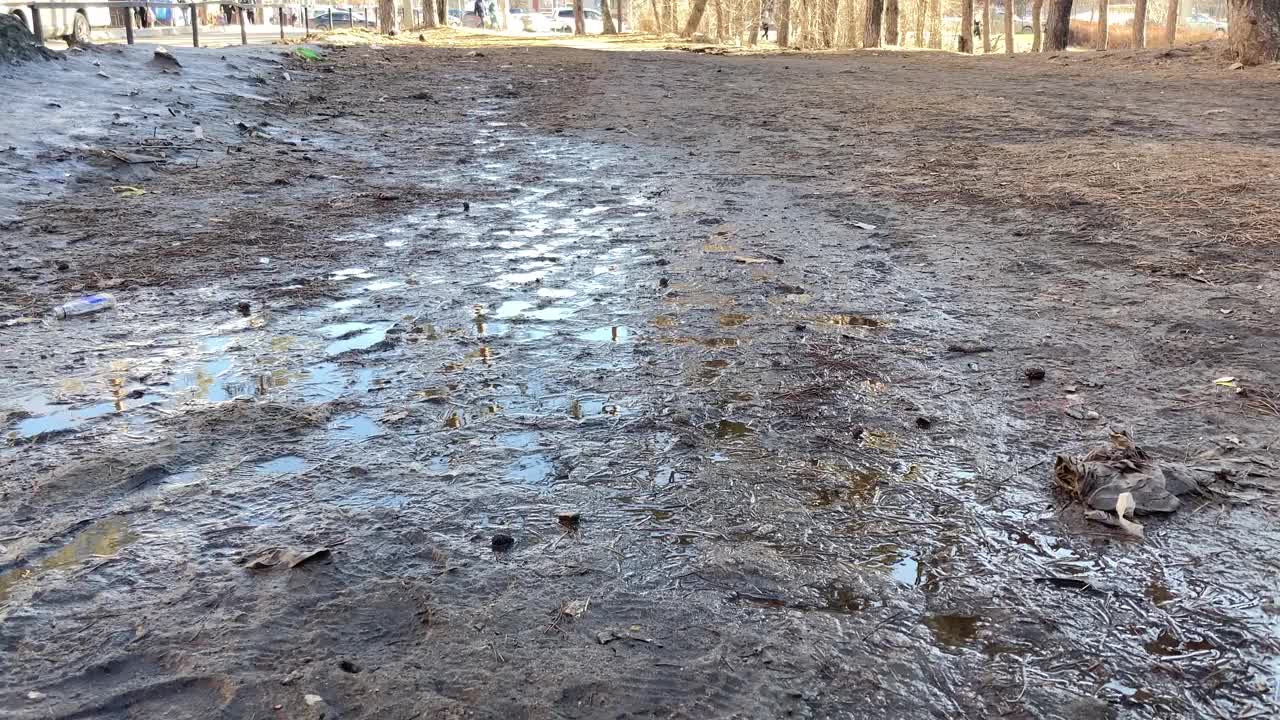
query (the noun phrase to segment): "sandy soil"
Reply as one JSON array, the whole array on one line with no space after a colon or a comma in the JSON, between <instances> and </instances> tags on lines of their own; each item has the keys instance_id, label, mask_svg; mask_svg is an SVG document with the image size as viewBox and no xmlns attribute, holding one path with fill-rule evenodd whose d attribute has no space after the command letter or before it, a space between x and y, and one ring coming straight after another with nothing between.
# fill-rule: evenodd
<instances>
[{"instance_id":1,"label":"sandy soil","mask_svg":"<svg viewBox=\"0 0 1280 720\"><path fill-rule=\"evenodd\" d=\"M1144 516L1145 541L1089 521L1051 479L1053 453L1084 451L1124 427L1154 456L1180 460L1217 447L1275 466L1279 341L1275 329L1279 74L1271 67L1230 73L1210 50L981 59L922 53L716 55L441 36L434 43L334 48L319 62L259 56L258 91L216 107L205 139L164 153L201 162L83 163L64 193L39 201L9 186L0 310L6 443L0 494L0 718L414 718L781 717L1248 718L1280 713L1275 474L1193 499L1169 517ZM82 292L106 290L121 306L88 319L47 320L49 307ZM99 135L95 149L146 145L143 123ZM221 55L174 50L201 68Z\"/></svg>"}]
</instances>

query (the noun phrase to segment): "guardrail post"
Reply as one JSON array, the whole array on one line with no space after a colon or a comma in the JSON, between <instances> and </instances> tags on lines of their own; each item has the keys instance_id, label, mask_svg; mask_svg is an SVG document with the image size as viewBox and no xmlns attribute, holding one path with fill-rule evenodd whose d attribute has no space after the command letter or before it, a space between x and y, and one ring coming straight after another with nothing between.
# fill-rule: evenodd
<instances>
[{"instance_id":1,"label":"guardrail post","mask_svg":"<svg viewBox=\"0 0 1280 720\"><path fill-rule=\"evenodd\" d=\"M33 34L38 45L44 46L43 31L39 8L35 5L30 5L29 9L31 13Z\"/></svg>"},{"instance_id":2,"label":"guardrail post","mask_svg":"<svg viewBox=\"0 0 1280 720\"><path fill-rule=\"evenodd\" d=\"M285 41L285 22L284 7L282 4L278 9L278 16L279 32L281 41Z\"/></svg>"},{"instance_id":3,"label":"guardrail post","mask_svg":"<svg viewBox=\"0 0 1280 720\"><path fill-rule=\"evenodd\" d=\"M190 22L192 30L192 35L193 47L200 47L199 28L199 18L197 5L193 4L190 7Z\"/></svg>"},{"instance_id":4,"label":"guardrail post","mask_svg":"<svg viewBox=\"0 0 1280 720\"><path fill-rule=\"evenodd\" d=\"M349 29L354 29L354 8L349 6L348 9L349 25Z\"/></svg>"},{"instance_id":5,"label":"guardrail post","mask_svg":"<svg viewBox=\"0 0 1280 720\"><path fill-rule=\"evenodd\" d=\"M237 5L239 25L242 45L247 45L248 43L247 39L246 16L245 8L243 6Z\"/></svg>"},{"instance_id":6,"label":"guardrail post","mask_svg":"<svg viewBox=\"0 0 1280 720\"><path fill-rule=\"evenodd\" d=\"M330 4L327 15L329 30L332 31L334 30L334 24L333 15L334 7Z\"/></svg>"},{"instance_id":7,"label":"guardrail post","mask_svg":"<svg viewBox=\"0 0 1280 720\"><path fill-rule=\"evenodd\" d=\"M302 8L304 19L304 31L306 36L310 36L310 29L309 25L310 21L310 7L304 5Z\"/></svg>"},{"instance_id":8,"label":"guardrail post","mask_svg":"<svg viewBox=\"0 0 1280 720\"><path fill-rule=\"evenodd\" d=\"M133 45L135 41L133 22L133 16L134 8L130 7L125 7L124 20L127 45Z\"/></svg>"}]
</instances>

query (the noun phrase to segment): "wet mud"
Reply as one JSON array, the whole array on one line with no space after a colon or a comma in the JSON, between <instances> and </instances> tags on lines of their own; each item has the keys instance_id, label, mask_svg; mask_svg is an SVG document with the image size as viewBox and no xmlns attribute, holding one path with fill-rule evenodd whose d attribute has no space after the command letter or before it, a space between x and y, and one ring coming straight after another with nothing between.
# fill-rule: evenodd
<instances>
[{"instance_id":1,"label":"wet mud","mask_svg":"<svg viewBox=\"0 0 1280 720\"><path fill-rule=\"evenodd\" d=\"M1232 246L1254 271L1204 282L1158 271L1219 253L1191 244L1146 242L1168 230L1166 219L1085 227L1080 207L1012 209L969 194L916 195L918 175L948 169L987 141L970 125L955 140L962 101L1019 82L1058 89L1079 114L1131 112L1044 63L996 77L986 63L942 57L859 56L856 76L845 58L733 58L539 48L359 48L333 49L319 65L282 64L291 77L271 104L241 107L251 125L269 118L280 139L246 135L221 160L148 179L196 210L174 214L91 190L59 200L60 215L5 239L53 262L32 263L4 288L0 546L0 717L243 717L995 717L1055 718L1272 717L1280 708L1273 484L1234 500L1204 497L1168 518L1149 518L1144 542L1088 522L1051 482L1052 453L1094 446L1114 424L1176 458L1224 442L1270 458L1276 415L1212 382L1225 374L1247 379L1261 398L1279 380L1265 299L1276 291L1273 265L1256 246ZM1169 96L1166 113L1199 103L1275 103L1194 80L1153 78L1137 93ZM41 311L81 291L115 292L118 308L69 322L46 319ZM1220 131L1214 119L1170 125L1150 142L1190 141ZM952 87L912 115L928 76L944 72ZM956 343L989 346L989 352L952 352Z\"/></svg>"}]
</instances>

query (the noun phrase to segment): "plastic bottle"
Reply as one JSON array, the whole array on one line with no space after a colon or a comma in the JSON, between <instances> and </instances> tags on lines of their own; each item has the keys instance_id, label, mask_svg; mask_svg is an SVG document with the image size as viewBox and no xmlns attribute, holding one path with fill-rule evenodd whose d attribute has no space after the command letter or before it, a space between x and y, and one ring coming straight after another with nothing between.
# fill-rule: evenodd
<instances>
[{"instance_id":1,"label":"plastic bottle","mask_svg":"<svg viewBox=\"0 0 1280 720\"><path fill-rule=\"evenodd\" d=\"M95 294L82 297L64 304L54 309L54 314L58 319L62 319L99 312L114 307L117 303L111 294Z\"/></svg>"}]
</instances>

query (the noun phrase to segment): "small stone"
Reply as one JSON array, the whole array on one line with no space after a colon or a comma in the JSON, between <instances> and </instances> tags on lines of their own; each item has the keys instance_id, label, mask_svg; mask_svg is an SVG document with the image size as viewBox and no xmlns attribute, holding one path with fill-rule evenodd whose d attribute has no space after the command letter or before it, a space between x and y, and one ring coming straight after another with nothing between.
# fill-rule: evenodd
<instances>
[{"instance_id":1,"label":"small stone","mask_svg":"<svg viewBox=\"0 0 1280 720\"><path fill-rule=\"evenodd\" d=\"M777 529L775 525L771 524L762 524L756 529L755 534L759 536L765 536L772 535Z\"/></svg>"},{"instance_id":2,"label":"small stone","mask_svg":"<svg viewBox=\"0 0 1280 720\"><path fill-rule=\"evenodd\" d=\"M581 514L579 511L565 511L557 513L557 520L559 524L568 527L574 527L580 522Z\"/></svg>"},{"instance_id":3,"label":"small stone","mask_svg":"<svg viewBox=\"0 0 1280 720\"><path fill-rule=\"evenodd\" d=\"M1075 385L1069 385L1064 388L1064 392L1070 394L1076 393L1079 388Z\"/></svg>"},{"instance_id":4,"label":"small stone","mask_svg":"<svg viewBox=\"0 0 1280 720\"><path fill-rule=\"evenodd\" d=\"M496 551L507 551L513 546L515 541L513 537L504 533L498 533L493 536L491 540L491 547Z\"/></svg>"},{"instance_id":5,"label":"small stone","mask_svg":"<svg viewBox=\"0 0 1280 720\"><path fill-rule=\"evenodd\" d=\"M1034 366L1031 366L1024 368L1024 375L1028 381L1039 381L1044 379L1046 375L1045 371L1042 367Z\"/></svg>"},{"instance_id":6,"label":"small stone","mask_svg":"<svg viewBox=\"0 0 1280 720\"><path fill-rule=\"evenodd\" d=\"M313 694L307 694L303 696L305 703L309 706L314 706L320 703L325 702L321 696Z\"/></svg>"},{"instance_id":7,"label":"small stone","mask_svg":"<svg viewBox=\"0 0 1280 720\"><path fill-rule=\"evenodd\" d=\"M339 667L342 671L353 674L361 673L361 668L357 665L349 660L343 660L339 662Z\"/></svg>"},{"instance_id":8,"label":"small stone","mask_svg":"<svg viewBox=\"0 0 1280 720\"><path fill-rule=\"evenodd\" d=\"M250 316L252 309L251 304L246 301L240 301L237 305L237 309L240 314L245 317Z\"/></svg>"},{"instance_id":9,"label":"small stone","mask_svg":"<svg viewBox=\"0 0 1280 720\"><path fill-rule=\"evenodd\" d=\"M1090 410L1085 413L1085 419L1090 420L1096 420L1100 418L1100 414L1096 411Z\"/></svg>"},{"instance_id":10,"label":"small stone","mask_svg":"<svg viewBox=\"0 0 1280 720\"><path fill-rule=\"evenodd\" d=\"M921 416L916 418L915 425L920 429L928 429L932 424L932 420L929 418Z\"/></svg>"},{"instance_id":11,"label":"small stone","mask_svg":"<svg viewBox=\"0 0 1280 720\"><path fill-rule=\"evenodd\" d=\"M66 271L70 269L70 265L65 261L59 261L56 266L59 271Z\"/></svg>"},{"instance_id":12,"label":"small stone","mask_svg":"<svg viewBox=\"0 0 1280 720\"><path fill-rule=\"evenodd\" d=\"M48 697L44 693L37 691L29 691L26 695L29 700L34 701L40 701Z\"/></svg>"}]
</instances>

